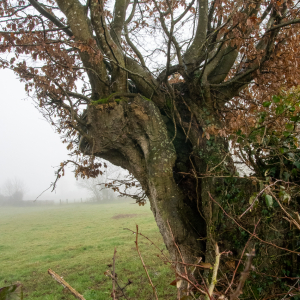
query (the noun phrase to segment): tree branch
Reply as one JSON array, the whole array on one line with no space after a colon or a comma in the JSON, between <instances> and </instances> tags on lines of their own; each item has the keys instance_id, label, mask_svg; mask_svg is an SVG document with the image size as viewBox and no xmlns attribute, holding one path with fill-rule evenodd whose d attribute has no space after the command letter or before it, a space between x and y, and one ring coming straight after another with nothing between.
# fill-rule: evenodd
<instances>
[{"instance_id":1,"label":"tree branch","mask_svg":"<svg viewBox=\"0 0 300 300\"><path fill-rule=\"evenodd\" d=\"M125 23L126 12L127 8L128 1L126 0L115 0L114 12L114 16L113 21L111 24L111 28L110 32L111 36L117 45L121 48L121 35L123 27Z\"/></svg>"},{"instance_id":2,"label":"tree branch","mask_svg":"<svg viewBox=\"0 0 300 300\"><path fill-rule=\"evenodd\" d=\"M208 293L205 297L206 300L212 299L214 289L217 282L217 275L219 267L221 254L220 255L218 244L217 246L217 242L215 245L215 263L213 268L213 272L211 280L211 282L208 289Z\"/></svg>"},{"instance_id":3,"label":"tree branch","mask_svg":"<svg viewBox=\"0 0 300 300\"><path fill-rule=\"evenodd\" d=\"M250 253L249 254L245 254L247 255L247 259L246 264L244 271L243 271L240 279L239 284L235 292L230 295L230 300L234 300L238 298L242 292L245 282L249 275L251 270L253 258L255 257L255 249L252 249Z\"/></svg>"},{"instance_id":4,"label":"tree branch","mask_svg":"<svg viewBox=\"0 0 300 300\"><path fill-rule=\"evenodd\" d=\"M300 19L294 19L292 20L278 24L279 25L275 25L268 29L266 32L267 33L277 29L291 25L300 23Z\"/></svg>"},{"instance_id":5,"label":"tree branch","mask_svg":"<svg viewBox=\"0 0 300 300\"><path fill-rule=\"evenodd\" d=\"M61 277L53 271L50 268L48 271L48 274L52 276L55 280L65 288L69 290L74 297L80 300L84 300L86 299L73 288Z\"/></svg>"},{"instance_id":6,"label":"tree branch","mask_svg":"<svg viewBox=\"0 0 300 300\"><path fill-rule=\"evenodd\" d=\"M137 56L138 57L140 61L142 66L145 67L146 67L144 59L142 54L141 53L133 43L129 37L128 28L128 26L127 26L131 21L133 19L137 3L137 0L134 0L134 1L131 13L129 17L127 19L124 24L124 29L125 37L126 41L131 48Z\"/></svg>"},{"instance_id":7,"label":"tree branch","mask_svg":"<svg viewBox=\"0 0 300 300\"><path fill-rule=\"evenodd\" d=\"M132 42L129 37L127 24L124 24L124 28L125 36L126 41L131 48L137 56L138 57L140 61L142 66L145 67L146 67L146 65L143 57L141 53L137 48Z\"/></svg>"},{"instance_id":8,"label":"tree branch","mask_svg":"<svg viewBox=\"0 0 300 300\"><path fill-rule=\"evenodd\" d=\"M185 11L177 18L174 20L174 25L176 24L183 18L193 5L195 1L196 0L192 0L190 4L186 7Z\"/></svg>"},{"instance_id":9,"label":"tree branch","mask_svg":"<svg viewBox=\"0 0 300 300\"><path fill-rule=\"evenodd\" d=\"M62 23L54 16L48 12L35 0L29 0L29 1L33 7L37 10L45 17L55 24L56 26L60 28L70 37L74 36L73 35L72 31L71 31Z\"/></svg>"},{"instance_id":10,"label":"tree branch","mask_svg":"<svg viewBox=\"0 0 300 300\"><path fill-rule=\"evenodd\" d=\"M200 55L202 51L204 43L205 43L207 34L208 22L208 0L198 0L199 15L197 29L195 37L190 47L189 47L184 55L184 60L185 64L193 64Z\"/></svg>"},{"instance_id":11,"label":"tree branch","mask_svg":"<svg viewBox=\"0 0 300 300\"><path fill-rule=\"evenodd\" d=\"M58 28L48 29L42 30L26 31L0 31L0 34L26 34L30 33L33 34L38 33L53 32L62 30L70 28L69 26L64 26L66 27Z\"/></svg>"},{"instance_id":12,"label":"tree branch","mask_svg":"<svg viewBox=\"0 0 300 300\"><path fill-rule=\"evenodd\" d=\"M92 48L95 52L79 51L82 61L87 70L90 69L94 70L96 72L87 71L91 84L93 92L93 97L91 98L97 99L101 98L101 96L109 94L108 90L108 86L98 79L98 75L104 81L108 81L108 79L105 65L102 59L96 58L94 57L97 55L101 56L101 50L97 46L90 28L89 21L86 15L85 7L77 0L71 0L67 1L61 0L57 0L57 3L61 10L66 16L76 40L85 43Z\"/></svg>"}]
</instances>

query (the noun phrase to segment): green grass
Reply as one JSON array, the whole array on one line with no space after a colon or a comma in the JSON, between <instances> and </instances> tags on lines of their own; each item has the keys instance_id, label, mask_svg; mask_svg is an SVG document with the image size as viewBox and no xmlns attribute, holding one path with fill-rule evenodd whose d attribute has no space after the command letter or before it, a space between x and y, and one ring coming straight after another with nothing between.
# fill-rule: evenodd
<instances>
[{"instance_id":1,"label":"green grass","mask_svg":"<svg viewBox=\"0 0 300 300\"><path fill-rule=\"evenodd\" d=\"M111 279L105 276L104 272L109 269L107 265L112 263L114 247L117 247L116 271L119 281L122 286L130 279L133 283L126 288L126 294L129 299L153 299L150 286L135 248L135 235L124 229L125 227L135 230L135 225L139 224L139 230L153 241L161 250L165 248L152 214L148 205L141 207L128 203L89 205L88 204L45 207L0 208L0 287L19 281L24 285L24 291L25 299L35 300L40 299L48 300L69 299L76 299L66 291L47 274L47 270L50 268L65 279L72 286L88 300L102 300L111 299L110 295L112 287ZM140 250L158 293L160 299L175 299L176 289L168 284L175 278L169 266L163 264L156 255L160 253L147 240L140 237L139 242ZM120 214L137 214L133 217L111 218Z\"/></svg>"}]
</instances>

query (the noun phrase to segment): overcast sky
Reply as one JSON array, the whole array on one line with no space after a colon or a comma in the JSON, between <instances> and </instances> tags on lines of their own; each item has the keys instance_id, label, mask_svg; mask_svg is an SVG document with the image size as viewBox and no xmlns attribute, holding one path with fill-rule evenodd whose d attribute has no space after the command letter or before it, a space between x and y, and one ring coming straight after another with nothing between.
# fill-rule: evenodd
<instances>
[{"instance_id":1,"label":"overcast sky","mask_svg":"<svg viewBox=\"0 0 300 300\"><path fill-rule=\"evenodd\" d=\"M26 189L25 199L30 200L34 199L43 191L48 188L55 178L55 171L61 162L67 158L66 144L62 144L60 137L49 124L44 120L42 116L34 106L30 99L26 99L26 95L24 89L24 84L20 83L14 73L8 70L0 70L0 103L1 101L0 111L0 193L2 184L8 179L16 178L24 182ZM50 190L44 193L39 199L44 200L56 200L68 198L70 200L84 198L88 197L87 192L76 185L76 180L72 172L69 168L65 175L58 183L57 190L51 194Z\"/></svg>"}]
</instances>

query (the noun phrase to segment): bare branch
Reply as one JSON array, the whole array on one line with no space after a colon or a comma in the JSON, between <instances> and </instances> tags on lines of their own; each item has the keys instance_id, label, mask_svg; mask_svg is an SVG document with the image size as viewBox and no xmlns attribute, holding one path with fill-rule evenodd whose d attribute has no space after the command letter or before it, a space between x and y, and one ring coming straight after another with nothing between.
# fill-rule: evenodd
<instances>
[{"instance_id":1,"label":"bare branch","mask_svg":"<svg viewBox=\"0 0 300 300\"><path fill-rule=\"evenodd\" d=\"M136 8L136 6L138 2L137 0L134 0L132 10L128 18L126 19L125 24L128 25L132 20L134 16Z\"/></svg>"},{"instance_id":2,"label":"bare branch","mask_svg":"<svg viewBox=\"0 0 300 300\"><path fill-rule=\"evenodd\" d=\"M69 37L72 37L73 35L72 31L71 31L62 23L54 16L48 12L35 0L29 0L29 1L33 7L37 10L44 16L52 22L58 27L62 29Z\"/></svg>"},{"instance_id":3,"label":"bare branch","mask_svg":"<svg viewBox=\"0 0 300 300\"><path fill-rule=\"evenodd\" d=\"M33 34L38 33L53 32L62 30L70 28L69 26L64 26L66 27L58 28L48 29L42 30L26 31L0 31L0 34L17 34L15 35L21 34L25 34L29 33Z\"/></svg>"},{"instance_id":4,"label":"bare branch","mask_svg":"<svg viewBox=\"0 0 300 300\"><path fill-rule=\"evenodd\" d=\"M217 275L219 267L221 254L220 254L218 245L216 243L215 248L215 263L213 269L213 274L211 280L211 282L208 289L208 294L204 297L207 299L205 300L212 299L214 289L217 282Z\"/></svg>"},{"instance_id":5,"label":"bare branch","mask_svg":"<svg viewBox=\"0 0 300 300\"><path fill-rule=\"evenodd\" d=\"M178 23L187 13L193 5L195 2L195 0L192 0L190 4L186 7L185 11L177 18L174 20L174 25Z\"/></svg>"},{"instance_id":6,"label":"bare branch","mask_svg":"<svg viewBox=\"0 0 300 300\"><path fill-rule=\"evenodd\" d=\"M140 61L142 66L145 67L146 67L146 65L143 57L141 53L137 48L132 42L129 37L127 24L125 24L124 27L125 37L126 41L131 48L137 56L138 57Z\"/></svg>"},{"instance_id":7,"label":"bare branch","mask_svg":"<svg viewBox=\"0 0 300 300\"><path fill-rule=\"evenodd\" d=\"M285 248L278 246L277 245L266 241L261 239L257 235L252 233L237 222L234 218L230 216L216 200L214 200L210 193L208 193L211 200L219 206L226 216L230 218L237 226L241 228L249 234L261 242L272 246L279 249L283 250L287 252L294 253L299 255L300 253L300 252L295 251Z\"/></svg>"},{"instance_id":8,"label":"bare branch","mask_svg":"<svg viewBox=\"0 0 300 300\"><path fill-rule=\"evenodd\" d=\"M203 46L206 40L207 35L208 21L208 0L198 0L198 5L199 13L197 29L195 37L190 47L189 47L184 55L184 60L185 64L191 64L195 62L196 60L200 55L202 51Z\"/></svg>"},{"instance_id":9,"label":"bare branch","mask_svg":"<svg viewBox=\"0 0 300 300\"><path fill-rule=\"evenodd\" d=\"M114 12L114 16L113 21L111 24L111 28L110 32L111 36L115 42L120 48L121 46L121 35L123 27L125 23L126 12L128 4L128 0L115 0Z\"/></svg>"},{"instance_id":10,"label":"bare branch","mask_svg":"<svg viewBox=\"0 0 300 300\"><path fill-rule=\"evenodd\" d=\"M48 274L52 276L55 280L65 288L69 290L74 297L80 300L84 300L86 299L73 288L61 277L53 271L50 269L48 269Z\"/></svg>"},{"instance_id":11,"label":"bare branch","mask_svg":"<svg viewBox=\"0 0 300 300\"><path fill-rule=\"evenodd\" d=\"M247 259L246 264L244 271L243 271L240 279L239 284L235 292L231 294L230 299L230 300L234 300L238 298L242 292L245 282L249 275L251 270L253 258L255 257L255 249L252 249L250 253L249 254L245 254L247 255Z\"/></svg>"}]
</instances>

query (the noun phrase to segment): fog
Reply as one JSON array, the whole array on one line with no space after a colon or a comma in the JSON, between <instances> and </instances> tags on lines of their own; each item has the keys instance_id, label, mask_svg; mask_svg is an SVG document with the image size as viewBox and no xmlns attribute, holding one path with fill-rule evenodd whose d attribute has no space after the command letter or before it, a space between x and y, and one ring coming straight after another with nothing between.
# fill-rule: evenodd
<instances>
[{"instance_id":1,"label":"fog","mask_svg":"<svg viewBox=\"0 0 300 300\"><path fill-rule=\"evenodd\" d=\"M49 187L51 183L55 181L55 171L61 162L68 158L68 152L66 148L66 144L62 144L60 137L38 111L34 106L32 100L27 98L24 88L24 84L20 83L14 73L8 70L0 70L0 103L1 101L0 111L0 194L4 183L8 179L12 179L16 178L24 183L25 189L25 193L24 200L34 200L40 194ZM68 168L65 176L59 180L55 192L46 191L39 199L44 200L52 200L59 201L60 199L79 200L89 197L89 193L77 185L72 169Z\"/></svg>"}]
</instances>

